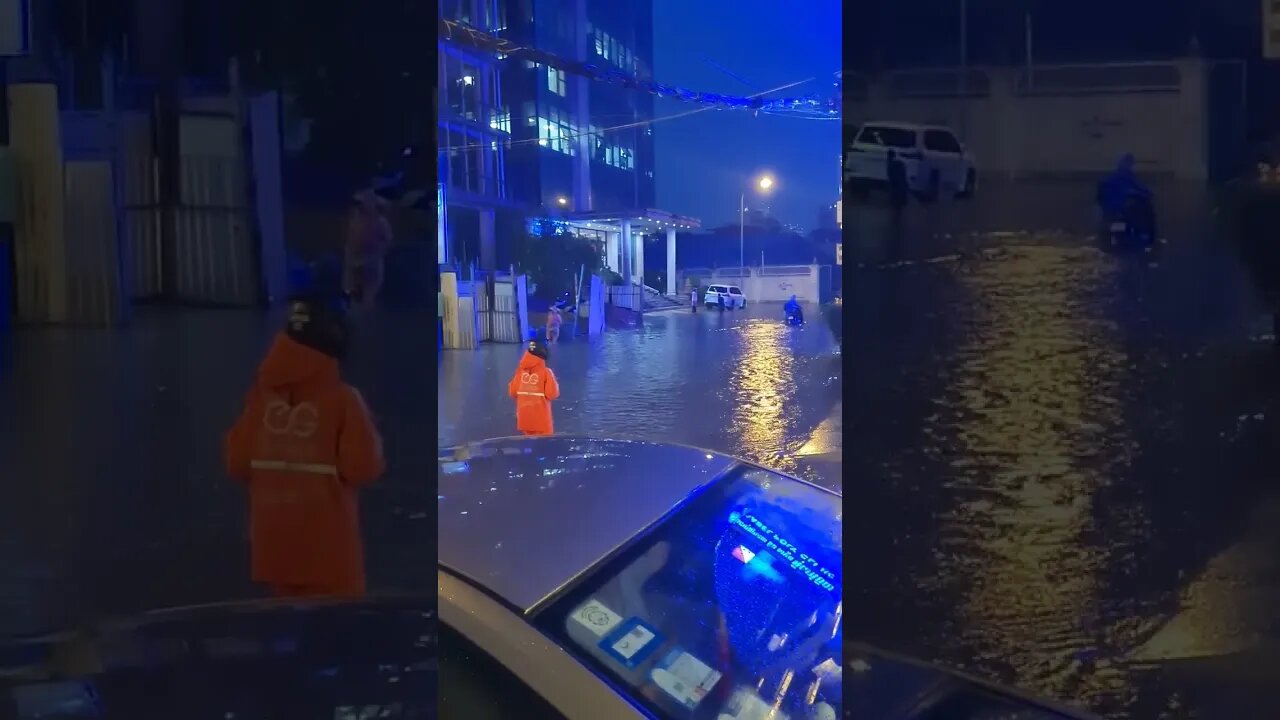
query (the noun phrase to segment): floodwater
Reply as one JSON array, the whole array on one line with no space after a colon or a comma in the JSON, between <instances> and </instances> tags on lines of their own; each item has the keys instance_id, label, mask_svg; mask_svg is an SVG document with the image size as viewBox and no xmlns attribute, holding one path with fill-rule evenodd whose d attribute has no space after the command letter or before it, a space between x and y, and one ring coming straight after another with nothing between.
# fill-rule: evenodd
<instances>
[{"instance_id":1,"label":"floodwater","mask_svg":"<svg viewBox=\"0 0 1280 720\"><path fill-rule=\"evenodd\" d=\"M238 413L258 362L279 320L257 311L140 308L133 326L121 331L41 328L0 335L0 589L0 635L31 632L155 608L261 596L249 581L244 492L222 473L221 438ZM355 343L344 374L361 389L381 428L388 465L388 474L361 495L370 589L434 593L435 542L434 449L429 445L433 317L391 312L356 320Z\"/></svg>"},{"instance_id":2,"label":"floodwater","mask_svg":"<svg viewBox=\"0 0 1280 720\"><path fill-rule=\"evenodd\" d=\"M1271 690L1280 676L1280 500L1273 463L1279 364L1254 294L1229 247L1215 233L1211 199L1200 189L1172 185L1156 190L1164 243L1151 255L1121 257L1099 251L1094 243L1090 185L1045 183L986 187L974 202L912 208L897 230L875 204L853 205L846 215L847 306L851 316L847 413L846 546L859 549L846 591L848 635L1121 719L1274 717L1280 704Z\"/></svg>"},{"instance_id":3,"label":"floodwater","mask_svg":"<svg viewBox=\"0 0 1280 720\"><path fill-rule=\"evenodd\" d=\"M553 407L556 432L681 443L738 456L839 489L839 447L830 441L815 442L814 433L839 410L841 361L834 338L814 306L805 307L807 324L799 329L783 325L781 304L756 303L735 311L677 309L647 314L639 327L607 330L602 337L564 339L551 347L549 362L563 393ZM477 351L447 350L439 353L439 442L441 446L515 434L514 404L506 390L524 348L514 344L482 344Z\"/></svg>"}]
</instances>

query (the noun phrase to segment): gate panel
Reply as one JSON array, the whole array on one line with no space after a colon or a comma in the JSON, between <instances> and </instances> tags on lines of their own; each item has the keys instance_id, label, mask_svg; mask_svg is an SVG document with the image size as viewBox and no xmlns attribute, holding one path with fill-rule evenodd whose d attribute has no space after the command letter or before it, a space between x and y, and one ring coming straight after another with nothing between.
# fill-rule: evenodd
<instances>
[{"instance_id":1,"label":"gate panel","mask_svg":"<svg viewBox=\"0 0 1280 720\"><path fill-rule=\"evenodd\" d=\"M224 305L253 305L259 298L250 236L247 230L247 209L244 202L243 164L236 156L185 156L182 161L182 190L175 254L178 298L188 301Z\"/></svg>"},{"instance_id":2,"label":"gate panel","mask_svg":"<svg viewBox=\"0 0 1280 720\"><path fill-rule=\"evenodd\" d=\"M516 293L514 284L509 282L495 283L495 289L492 309L490 314L491 332L491 339L496 342L511 343L521 343Z\"/></svg>"},{"instance_id":3,"label":"gate panel","mask_svg":"<svg viewBox=\"0 0 1280 720\"><path fill-rule=\"evenodd\" d=\"M253 305L259 301L260 290L247 204L246 170L237 119L231 117L187 116L182 121L183 145L180 204L177 214L177 233L174 251L176 284L175 293L180 300L202 304L231 305Z\"/></svg>"},{"instance_id":4,"label":"gate panel","mask_svg":"<svg viewBox=\"0 0 1280 720\"><path fill-rule=\"evenodd\" d=\"M477 283L475 287L475 292L473 296L475 301L475 308L478 318L479 333L477 338L479 342L491 341L493 337L493 318L491 310L492 303L486 285Z\"/></svg>"},{"instance_id":5,"label":"gate panel","mask_svg":"<svg viewBox=\"0 0 1280 720\"><path fill-rule=\"evenodd\" d=\"M65 229L68 246L67 259L68 291L66 320L71 323L110 327L120 321L123 313L123 298L115 217L115 201L110 162L67 162L64 168L65 188L67 199Z\"/></svg>"}]
</instances>

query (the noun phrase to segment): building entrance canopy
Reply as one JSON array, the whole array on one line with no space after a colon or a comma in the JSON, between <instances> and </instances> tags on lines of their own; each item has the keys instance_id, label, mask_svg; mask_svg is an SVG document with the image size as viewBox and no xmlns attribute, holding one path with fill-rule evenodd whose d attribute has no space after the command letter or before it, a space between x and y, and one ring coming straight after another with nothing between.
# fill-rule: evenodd
<instances>
[{"instance_id":1,"label":"building entrance canopy","mask_svg":"<svg viewBox=\"0 0 1280 720\"><path fill-rule=\"evenodd\" d=\"M571 213L565 216L565 220L571 228L584 234L599 233L605 239L605 265L624 278L626 284L644 285L644 256L642 240L644 236L665 232L667 244L665 287L662 291L669 295L675 295L676 232L682 230L692 230L701 226L697 219L651 209L622 212L597 212Z\"/></svg>"}]
</instances>

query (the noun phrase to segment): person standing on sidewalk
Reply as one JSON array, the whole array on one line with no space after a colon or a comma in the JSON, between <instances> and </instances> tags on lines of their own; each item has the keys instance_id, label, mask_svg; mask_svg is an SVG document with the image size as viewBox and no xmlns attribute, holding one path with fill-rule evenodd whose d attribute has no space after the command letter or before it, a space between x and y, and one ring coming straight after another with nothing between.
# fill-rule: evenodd
<instances>
[{"instance_id":1,"label":"person standing on sidewalk","mask_svg":"<svg viewBox=\"0 0 1280 720\"><path fill-rule=\"evenodd\" d=\"M529 343L527 351L522 358L508 387L509 395L516 402L516 422L518 431L528 436L550 435L554 432L551 403L559 397L560 391L556 377L546 363L548 356L547 346L535 339Z\"/></svg>"},{"instance_id":2,"label":"person standing on sidewalk","mask_svg":"<svg viewBox=\"0 0 1280 720\"><path fill-rule=\"evenodd\" d=\"M546 326L546 335L548 344L555 344L560 334L561 327L563 320L559 307L553 304L548 310Z\"/></svg>"},{"instance_id":3,"label":"person standing on sidewalk","mask_svg":"<svg viewBox=\"0 0 1280 720\"><path fill-rule=\"evenodd\" d=\"M691 289L690 298L692 312L696 314L697 309L698 305L698 291L696 286Z\"/></svg>"},{"instance_id":4,"label":"person standing on sidewalk","mask_svg":"<svg viewBox=\"0 0 1280 720\"><path fill-rule=\"evenodd\" d=\"M225 437L224 450L228 474L248 488L252 580L267 586L278 597L334 596L359 597L365 594L366 580L356 492L381 476L385 467L381 439L360 393L340 379L339 361L348 346L344 303L337 297L313 296L292 301L286 329L276 337L258 371L257 380L246 399L244 409Z\"/></svg>"}]
</instances>

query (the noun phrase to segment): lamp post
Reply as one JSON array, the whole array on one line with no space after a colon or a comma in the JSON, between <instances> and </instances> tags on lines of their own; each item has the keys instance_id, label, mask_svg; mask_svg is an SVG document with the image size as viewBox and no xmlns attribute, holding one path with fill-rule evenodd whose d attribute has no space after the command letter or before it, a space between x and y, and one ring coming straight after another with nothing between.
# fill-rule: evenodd
<instances>
[{"instance_id":1,"label":"lamp post","mask_svg":"<svg viewBox=\"0 0 1280 720\"><path fill-rule=\"evenodd\" d=\"M740 272L745 269L745 190L740 197ZM768 192L774 184L772 177L768 175L763 175L757 179L755 186L762 192Z\"/></svg>"}]
</instances>

